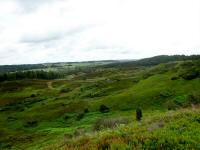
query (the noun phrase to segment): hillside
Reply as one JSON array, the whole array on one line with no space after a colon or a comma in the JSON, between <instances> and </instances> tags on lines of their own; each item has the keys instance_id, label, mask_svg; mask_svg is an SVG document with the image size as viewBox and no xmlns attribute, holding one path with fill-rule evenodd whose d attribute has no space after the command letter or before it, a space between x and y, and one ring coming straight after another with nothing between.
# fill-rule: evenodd
<instances>
[{"instance_id":1,"label":"hillside","mask_svg":"<svg viewBox=\"0 0 200 150\"><path fill-rule=\"evenodd\" d=\"M199 134L200 124L199 118L200 88L200 61L199 56L160 56L136 61L119 62L115 61L77 63L73 63L69 68L67 64L55 64L47 67L23 69L19 72L23 74L27 71L45 71L49 77L48 71L62 73L62 75L55 79L47 79L24 75L24 77L19 79L13 78L7 78L0 83L0 149L124 149L162 149L168 147L171 149L199 149L200 138ZM143 116L141 121L136 121L135 116L135 111L138 107L142 110ZM18 71L2 71L2 77L12 74L17 75Z\"/></svg>"}]
</instances>

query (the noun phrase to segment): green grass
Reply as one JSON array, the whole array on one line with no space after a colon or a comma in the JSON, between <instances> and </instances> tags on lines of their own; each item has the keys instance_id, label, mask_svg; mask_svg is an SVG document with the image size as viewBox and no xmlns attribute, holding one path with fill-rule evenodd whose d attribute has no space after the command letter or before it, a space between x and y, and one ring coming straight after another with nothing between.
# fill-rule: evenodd
<instances>
[{"instance_id":1,"label":"green grass","mask_svg":"<svg viewBox=\"0 0 200 150\"><path fill-rule=\"evenodd\" d=\"M107 149L105 148L114 149L174 149L200 149L200 143L199 145L200 138L199 136L200 132L199 117L200 113L199 108L191 110L187 109L183 109L178 111L170 111L166 113L158 113L151 116L146 117L140 122L133 121L127 125L121 125L114 129L106 129L102 131L95 133L85 135L74 139L70 139L62 143L52 146L54 150L55 149L95 149Z\"/></svg>"},{"instance_id":2,"label":"green grass","mask_svg":"<svg viewBox=\"0 0 200 150\"><path fill-rule=\"evenodd\" d=\"M189 94L196 94L197 96L200 91L200 78L196 78L191 80L186 80L182 78L175 80L171 80L172 76L177 76L181 62L172 64L161 64L155 67L125 68L109 68L97 69L90 72L83 73L82 70L78 73L73 74L70 78L66 79L49 81L45 80L32 80L10 81L0 83L0 149L42 149L46 147L55 149L66 148L70 147L80 149L88 148L101 149L106 148L106 144L111 149L131 149L152 148L161 149L171 145L171 149L176 148L191 148L198 149L199 137L199 124L195 119L196 117L198 121L199 109L188 109L178 110L184 107L192 106L188 99ZM95 133L93 129L95 122L100 119L107 118L111 118L125 117L132 121L130 124L117 127L116 129L108 129ZM143 122L135 122L135 109L139 107L143 109ZM102 103L111 109L108 113L101 113L98 108ZM70 135L73 137L66 140L65 135ZM78 131L81 134L89 136L77 136ZM83 113L86 108L90 111L87 113ZM83 114L82 118L77 119L80 114ZM63 143L64 139L69 142ZM162 123L164 121L164 125L161 129ZM183 128L184 131L178 131ZM174 110L168 111L169 108ZM48 87L50 83L52 87Z\"/></svg>"}]
</instances>

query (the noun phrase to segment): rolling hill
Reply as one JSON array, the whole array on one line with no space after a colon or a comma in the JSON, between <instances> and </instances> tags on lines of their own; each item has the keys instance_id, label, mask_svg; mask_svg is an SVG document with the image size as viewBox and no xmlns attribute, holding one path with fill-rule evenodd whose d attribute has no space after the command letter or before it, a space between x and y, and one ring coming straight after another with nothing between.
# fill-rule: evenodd
<instances>
[{"instance_id":1,"label":"rolling hill","mask_svg":"<svg viewBox=\"0 0 200 150\"><path fill-rule=\"evenodd\" d=\"M168 149L200 149L200 120L199 116L200 90L200 55L186 56L179 55L171 56L167 56L163 55L145 59L132 61L108 61L77 63L58 63L49 65L45 67L39 65L16 69L17 66L10 70L6 67L2 67L1 76L6 78L0 82L0 149ZM34 73L41 70L47 73L52 72L62 73L62 77L54 79L39 78L35 76L27 76L26 71ZM143 116L141 122L135 119L135 111L138 107L142 110ZM10 74L17 75L17 73L26 74L21 79L12 78L8 78Z\"/></svg>"}]
</instances>

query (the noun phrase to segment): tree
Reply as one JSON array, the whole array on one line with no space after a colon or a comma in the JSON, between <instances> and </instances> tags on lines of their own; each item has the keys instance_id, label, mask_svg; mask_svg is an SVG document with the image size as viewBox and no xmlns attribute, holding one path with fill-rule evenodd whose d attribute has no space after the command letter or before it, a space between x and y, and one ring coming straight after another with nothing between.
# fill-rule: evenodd
<instances>
[{"instance_id":1,"label":"tree","mask_svg":"<svg viewBox=\"0 0 200 150\"><path fill-rule=\"evenodd\" d=\"M142 116L142 110L139 108L137 108L136 111L136 120L139 121L141 120Z\"/></svg>"},{"instance_id":2,"label":"tree","mask_svg":"<svg viewBox=\"0 0 200 150\"><path fill-rule=\"evenodd\" d=\"M103 105L100 105L99 111L103 113L105 113L109 112L109 108L106 106L102 104Z\"/></svg>"}]
</instances>

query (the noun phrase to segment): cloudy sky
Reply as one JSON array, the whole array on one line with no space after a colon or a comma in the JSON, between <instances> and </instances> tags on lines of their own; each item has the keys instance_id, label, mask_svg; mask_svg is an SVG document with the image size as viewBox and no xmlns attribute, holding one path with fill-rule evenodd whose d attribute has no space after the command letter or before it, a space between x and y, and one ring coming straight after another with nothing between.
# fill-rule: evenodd
<instances>
[{"instance_id":1,"label":"cloudy sky","mask_svg":"<svg viewBox=\"0 0 200 150\"><path fill-rule=\"evenodd\" d=\"M135 59L153 56L163 54L200 54L200 0L0 0L0 65L9 64L41 63L46 62L80 61L89 60L122 59Z\"/></svg>"}]
</instances>

